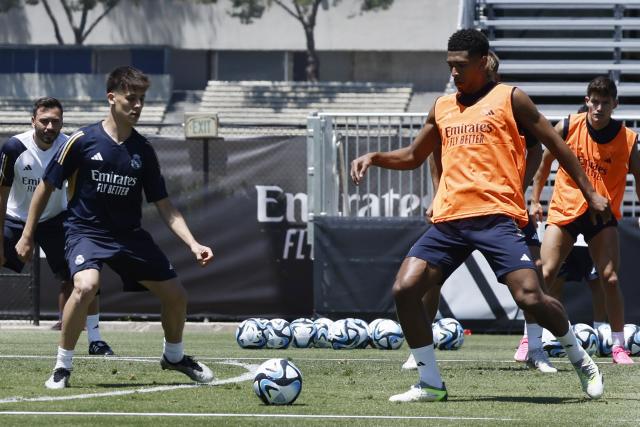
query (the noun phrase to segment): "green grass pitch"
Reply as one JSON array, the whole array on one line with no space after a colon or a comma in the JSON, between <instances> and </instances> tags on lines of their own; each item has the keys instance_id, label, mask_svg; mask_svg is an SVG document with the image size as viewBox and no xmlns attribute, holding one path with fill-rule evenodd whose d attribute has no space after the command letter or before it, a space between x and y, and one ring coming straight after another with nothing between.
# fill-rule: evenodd
<instances>
[{"instance_id":1,"label":"green grass pitch","mask_svg":"<svg viewBox=\"0 0 640 427\"><path fill-rule=\"evenodd\" d=\"M185 350L209 365L221 383L213 386L193 386L183 374L161 370L158 361L162 346L161 332L135 332L107 331L102 334L116 351L118 358L88 357L85 334L80 337L70 388L59 391L46 390L43 385L53 366L58 333L52 331L12 330L2 329L0 333L0 426L23 425L140 425L157 427L163 425L232 425L253 426L346 425L350 426L401 425L640 425L640 359L632 366L613 366L608 358L597 358L605 379L605 396L597 401L589 401L582 392L576 375L566 359L554 359L558 374L543 374L511 361L519 336L469 335L459 351L436 351L440 368L450 394L449 402L393 404L386 400L392 394L406 391L417 379L416 372L404 372L399 368L409 353L406 344L398 351L313 349L247 350L239 348L231 332L189 332L185 334ZM272 357L290 358L303 372L303 391L293 406L264 406L253 392L247 370Z\"/></svg>"}]
</instances>

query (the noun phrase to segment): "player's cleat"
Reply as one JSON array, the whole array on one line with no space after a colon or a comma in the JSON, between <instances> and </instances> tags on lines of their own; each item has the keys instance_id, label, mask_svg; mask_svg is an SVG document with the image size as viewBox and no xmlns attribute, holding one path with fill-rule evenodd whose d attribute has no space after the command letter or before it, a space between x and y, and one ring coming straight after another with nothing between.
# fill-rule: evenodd
<instances>
[{"instance_id":1,"label":"player's cleat","mask_svg":"<svg viewBox=\"0 0 640 427\"><path fill-rule=\"evenodd\" d=\"M69 386L70 371L64 368L58 368L53 371L51 376L45 383L46 388L51 389L61 389L65 388Z\"/></svg>"},{"instance_id":2,"label":"player's cleat","mask_svg":"<svg viewBox=\"0 0 640 427\"><path fill-rule=\"evenodd\" d=\"M402 365L402 369L405 370L416 370L417 368L417 364L413 355L414 354L410 354L408 358L404 364Z\"/></svg>"},{"instance_id":3,"label":"player's cleat","mask_svg":"<svg viewBox=\"0 0 640 427\"><path fill-rule=\"evenodd\" d=\"M527 366L531 368L536 369L543 373L556 373L557 369L552 365L543 349L537 349L528 352L528 356L526 362Z\"/></svg>"},{"instance_id":4,"label":"player's cleat","mask_svg":"<svg viewBox=\"0 0 640 427\"><path fill-rule=\"evenodd\" d=\"M580 379L583 391L592 399L597 399L601 397L604 390L603 377L594 361L588 355L573 365Z\"/></svg>"},{"instance_id":5,"label":"player's cleat","mask_svg":"<svg viewBox=\"0 0 640 427\"><path fill-rule=\"evenodd\" d=\"M60 331L62 328L62 323L63 322L59 321L52 325L51 330L55 330Z\"/></svg>"},{"instance_id":6,"label":"player's cleat","mask_svg":"<svg viewBox=\"0 0 640 427\"><path fill-rule=\"evenodd\" d=\"M170 363L163 354L160 362L162 369L175 370L181 372L190 377L194 381L202 383L209 383L214 379L214 375L210 369L205 365L203 363L199 362L191 356L184 355L180 361L176 363Z\"/></svg>"},{"instance_id":7,"label":"player's cleat","mask_svg":"<svg viewBox=\"0 0 640 427\"><path fill-rule=\"evenodd\" d=\"M396 402L400 403L405 402L419 402L423 401L428 402L445 401L448 399L448 395L445 384L443 383L441 388L432 387L422 382L411 387L407 392L391 396L389 399L390 402Z\"/></svg>"},{"instance_id":8,"label":"player's cleat","mask_svg":"<svg viewBox=\"0 0 640 427\"><path fill-rule=\"evenodd\" d=\"M520 341L520 342L516 352L514 355L514 360L518 362L527 362L528 350L528 338L524 335Z\"/></svg>"},{"instance_id":9,"label":"player's cleat","mask_svg":"<svg viewBox=\"0 0 640 427\"><path fill-rule=\"evenodd\" d=\"M613 346L612 351L613 364L634 364L633 360L629 356L630 352L626 350L621 346Z\"/></svg>"},{"instance_id":10,"label":"player's cleat","mask_svg":"<svg viewBox=\"0 0 640 427\"><path fill-rule=\"evenodd\" d=\"M103 341L94 341L89 344L89 351L88 351L90 355L102 355L106 356L110 355L114 355L113 351L107 343Z\"/></svg>"}]
</instances>

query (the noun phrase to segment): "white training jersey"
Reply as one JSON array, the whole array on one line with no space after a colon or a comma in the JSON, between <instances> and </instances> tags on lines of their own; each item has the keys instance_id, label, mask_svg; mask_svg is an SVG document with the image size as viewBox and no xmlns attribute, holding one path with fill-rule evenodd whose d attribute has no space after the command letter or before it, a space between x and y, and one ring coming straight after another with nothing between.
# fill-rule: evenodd
<instances>
[{"instance_id":1,"label":"white training jersey","mask_svg":"<svg viewBox=\"0 0 640 427\"><path fill-rule=\"evenodd\" d=\"M34 190L40 181L48 164L55 155L60 147L67 141L68 137L61 133L48 150L41 150L34 140L34 129L11 137L0 149L0 185L11 187L7 205L6 215L15 219L26 221ZM53 218L67 208L66 190L54 190L40 218L40 222Z\"/></svg>"}]
</instances>

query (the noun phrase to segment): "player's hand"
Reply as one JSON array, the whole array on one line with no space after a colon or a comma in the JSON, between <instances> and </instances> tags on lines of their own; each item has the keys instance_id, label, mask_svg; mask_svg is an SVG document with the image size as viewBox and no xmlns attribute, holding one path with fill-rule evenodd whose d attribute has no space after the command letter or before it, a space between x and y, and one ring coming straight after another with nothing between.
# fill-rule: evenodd
<instances>
[{"instance_id":1,"label":"player's hand","mask_svg":"<svg viewBox=\"0 0 640 427\"><path fill-rule=\"evenodd\" d=\"M543 220L543 208L541 203L532 201L530 202L529 211L529 215L534 221L538 222L542 222Z\"/></svg>"},{"instance_id":2,"label":"player's hand","mask_svg":"<svg viewBox=\"0 0 640 427\"><path fill-rule=\"evenodd\" d=\"M592 224L596 225L598 217L602 219L603 223L607 223L611 218L612 214L610 204L608 199L594 192L589 201L588 200L589 207L590 217Z\"/></svg>"},{"instance_id":3,"label":"player's hand","mask_svg":"<svg viewBox=\"0 0 640 427\"><path fill-rule=\"evenodd\" d=\"M367 170L372 164L372 153L368 153L352 161L350 174L353 181L357 186L365 174Z\"/></svg>"},{"instance_id":4,"label":"player's hand","mask_svg":"<svg viewBox=\"0 0 640 427\"><path fill-rule=\"evenodd\" d=\"M433 211L433 199L425 212L425 218L427 222L428 223L432 223Z\"/></svg>"},{"instance_id":5,"label":"player's hand","mask_svg":"<svg viewBox=\"0 0 640 427\"><path fill-rule=\"evenodd\" d=\"M27 239L23 235L18 242L15 247L18 257L22 262L26 263L31 259L33 254L34 244L33 240Z\"/></svg>"},{"instance_id":6,"label":"player's hand","mask_svg":"<svg viewBox=\"0 0 640 427\"><path fill-rule=\"evenodd\" d=\"M194 254L196 258L197 263L202 267L206 266L209 263L213 260L213 252L211 248L199 244L195 244L191 249Z\"/></svg>"}]
</instances>

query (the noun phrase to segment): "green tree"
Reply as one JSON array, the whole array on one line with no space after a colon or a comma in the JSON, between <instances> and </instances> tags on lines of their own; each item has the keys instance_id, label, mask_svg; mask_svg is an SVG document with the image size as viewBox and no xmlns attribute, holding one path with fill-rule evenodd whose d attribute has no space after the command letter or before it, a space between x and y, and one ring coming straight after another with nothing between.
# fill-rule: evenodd
<instances>
[{"instance_id":1,"label":"green tree","mask_svg":"<svg viewBox=\"0 0 640 427\"><path fill-rule=\"evenodd\" d=\"M229 12L231 16L238 18L243 24L250 24L256 19L260 18L266 10L274 5L281 8L289 15L297 20L302 26L305 34L307 59L306 74L308 81L318 81L319 59L316 50L314 32L316 24L317 15L320 9L326 10L331 6L337 4L342 0L231 0L232 8ZM361 11L386 10L391 6L394 0L361 0Z\"/></svg>"}]
</instances>

